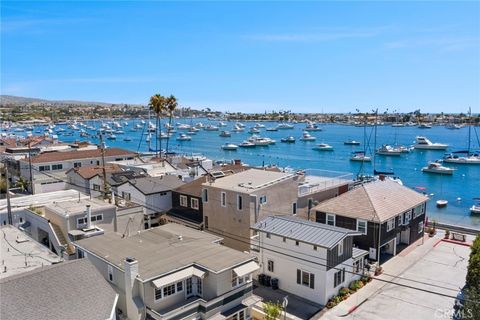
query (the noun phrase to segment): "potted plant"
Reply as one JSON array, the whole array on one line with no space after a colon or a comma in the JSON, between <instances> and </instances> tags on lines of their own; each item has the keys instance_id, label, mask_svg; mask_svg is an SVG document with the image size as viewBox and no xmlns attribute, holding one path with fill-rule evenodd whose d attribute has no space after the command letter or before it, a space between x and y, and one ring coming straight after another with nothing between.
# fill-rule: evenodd
<instances>
[{"instance_id":1,"label":"potted plant","mask_svg":"<svg viewBox=\"0 0 480 320\"><path fill-rule=\"evenodd\" d=\"M380 265L379 267L375 269L375 276L378 276L382 274L383 270L383 269Z\"/></svg>"},{"instance_id":2,"label":"potted plant","mask_svg":"<svg viewBox=\"0 0 480 320\"><path fill-rule=\"evenodd\" d=\"M447 228L445 231L445 236L444 237L445 239L449 239L450 237L450 232Z\"/></svg>"}]
</instances>

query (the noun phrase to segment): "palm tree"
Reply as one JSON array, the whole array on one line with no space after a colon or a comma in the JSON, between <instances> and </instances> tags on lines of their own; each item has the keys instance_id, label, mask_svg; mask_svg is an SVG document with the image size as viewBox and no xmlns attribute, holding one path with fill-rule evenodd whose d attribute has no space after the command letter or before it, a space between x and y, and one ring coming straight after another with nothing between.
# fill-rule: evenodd
<instances>
[{"instance_id":1,"label":"palm tree","mask_svg":"<svg viewBox=\"0 0 480 320\"><path fill-rule=\"evenodd\" d=\"M166 108L168 109L169 117L169 126L168 130L170 130L172 119L172 117L176 108L177 108L178 104L176 97L172 95L170 95L170 96L166 98ZM166 151L168 154L169 148L169 142L170 136L168 133L167 142Z\"/></svg>"},{"instance_id":2,"label":"palm tree","mask_svg":"<svg viewBox=\"0 0 480 320\"><path fill-rule=\"evenodd\" d=\"M165 104L166 98L158 93L150 97L149 106L151 110L155 112L156 116L156 149L157 159L159 156L159 130L161 122L160 118L161 118L162 113L165 109ZM160 150L161 148L161 139L160 141Z\"/></svg>"},{"instance_id":3,"label":"palm tree","mask_svg":"<svg viewBox=\"0 0 480 320\"><path fill-rule=\"evenodd\" d=\"M16 187L20 188L22 191L26 191L28 188L30 184L29 181L22 177L21 177L17 180L16 185Z\"/></svg>"}]
</instances>

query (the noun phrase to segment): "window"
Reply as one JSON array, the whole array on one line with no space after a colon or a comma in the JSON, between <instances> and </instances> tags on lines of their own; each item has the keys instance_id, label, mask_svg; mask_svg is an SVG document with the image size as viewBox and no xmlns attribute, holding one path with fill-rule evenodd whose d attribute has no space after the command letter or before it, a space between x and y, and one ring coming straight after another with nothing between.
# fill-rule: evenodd
<instances>
[{"instance_id":1,"label":"window","mask_svg":"<svg viewBox=\"0 0 480 320\"><path fill-rule=\"evenodd\" d=\"M52 170L59 170L63 169L63 165L61 164L55 164L53 165L52 166Z\"/></svg>"},{"instance_id":2,"label":"window","mask_svg":"<svg viewBox=\"0 0 480 320\"><path fill-rule=\"evenodd\" d=\"M237 210L242 210L243 208L243 197L241 195L237 195Z\"/></svg>"},{"instance_id":3,"label":"window","mask_svg":"<svg viewBox=\"0 0 480 320\"><path fill-rule=\"evenodd\" d=\"M266 195L262 195L264 196L260 196L259 201L260 204L262 205L267 203L267 199Z\"/></svg>"},{"instance_id":4,"label":"window","mask_svg":"<svg viewBox=\"0 0 480 320\"><path fill-rule=\"evenodd\" d=\"M23 223L23 218L21 216L19 220L20 220L20 223Z\"/></svg>"},{"instance_id":5,"label":"window","mask_svg":"<svg viewBox=\"0 0 480 320\"><path fill-rule=\"evenodd\" d=\"M270 239L271 238L271 234L270 233L266 233L266 238Z\"/></svg>"},{"instance_id":6,"label":"window","mask_svg":"<svg viewBox=\"0 0 480 320\"><path fill-rule=\"evenodd\" d=\"M292 214L295 215L297 214L297 203L293 203L292 206Z\"/></svg>"},{"instance_id":7,"label":"window","mask_svg":"<svg viewBox=\"0 0 480 320\"><path fill-rule=\"evenodd\" d=\"M100 185L96 184L93 184L93 190L96 191L100 191Z\"/></svg>"},{"instance_id":8,"label":"window","mask_svg":"<svg viewBox=\"0 0 480 320\"><path fill-rule=\"evenodd\" d=\"M232 281L231 279L232 288L234 288L241 285L246 282L248 282L251 280L250 275L251 274L248 274L242 277L238 277L234 271L232 269ZM198 282L199 281L202 279L198 278ZM197 286L197 290L198 292L198 288Z\"/></svg>"},{"instance_id":9,"label":"window","mask_svg":"<svg viewBox=\"0 0 480 320\"><path fill-rule=\"evenodd\" d=\"M221 206L226 207L226 194L225 192L221 192Z\"/></svg>"},{"instance_id":10,"label":"window","mask_svg":"<svg viewBox=\"0 0 480 320\"><path fill-rule=\"evenodd\" d=\"M313 248L316 252L317 250L317 246L315 245L314 244Z\"/></svg>"},{"instance_id":11,"label":"window","mask_svg":"<svg viewBox=\"0 0 480 320\"><path fill-rule=\"evenodd\" d=\"M409 223L411 219L411 217L412 215L410 210L409 212L405 213L405 224L409 224Z\"/></svg>"},{"instance_id":12,"label":"window","mask_svg":"<svg viewBox=\"0 0 480 320\"><path fill-rule=\"evenodd\" d=\"M39 166L39 171L50 171L50 166L48 165L44 165L46 166Z\"/></svg>"},{"instance_id":13,"label":"window","mask_svg":"<svg viewBox=\"0 0 480 320\"><path fill-rule=\"evenodd\" d=\"M395 227L395 218L392 218L388 220L387 223L387 232L388 232L394 229Z\"/></svg>"},{"instance_id":14,"label":"window","mask_svg":"<svg viewBox=\"0 0 480 320\"><path fill-rule=\"evenodd\" d=\"M83 226L87 224L87 218L85 217L81 217L83 218L78 218L77 221L77 228L83 227Z\"/></svg>"},{"instance_id":15,"label":"window","mask_svg":"<svg viewBox=\"0 0 480 320\"><path fill-rule=\"evenodd\" d=\"M422 233L424 230L424 222L422 221L421 220L418 224L418 233Z\"/></svg>"},{"instance_id":16,"label":"window","mask_svg":"<svg viewBox=\"0 0 480 320\"><path fill-rule=\"evenodd\" d=\"M160 192L160 196L166 196L167 194L167 192Z\"/></svg>"},{"instance_id":17,"label":"window","mask_svg":"<svg viewBox=\"0 0 480 320\"><path fill-rule=\"evenodd\" d=\"M188 201L187 196L184 195L180 195L180 206L184 207L188 207Z\"/></svg>"},{"instance_id":18,"label":"window","mask_svg":"<svg viewBox=\"0 0 480 320\"><path fill-rule=\"evenodd\" d=\"M92 215L91 217L91 221L94 222L99 221L103 221L103 214L100 214L96 215Z\"/></svg>"},{"instance_id":19,"label":"window","mask_svg":"<svg viewBox=\"0 0 480 320\"><path fill-rule=\"evenodd\" d=\"M162 297L162 289L160 288L155 288L155 300L160 300Z\"/></svg>"},{"instance_id":20,"label":"window","mask_svg":"<svg viewBox=\"0 0 480 320\"><path fill-rule=\"evenodd\" d=\"M167 297L171 295L175 294L176 290L176 288L175 284L170 284L172 285L168 285L164 287L163 288L163 297Z\"/></svg>"},{"instance_id":21,"label":"window","mask_svg":"<svg viewBox=\"0 0 480 320\"><path fill-rule=\"evenodd\" d=\"M191 198L191 208L196 209L194 210L198 210L199 208L199 200L196 198Z\"/></svg>"},{"instance_id":22,"label":"window","mask_svg":"<svg viewBox=\"0 0 480 320\"><path fill-rule=\"evenodd\" d=\"M192 294L193 294L193 284L192 277L191 277L186 280L186 291L187 297Z\"/></svg>"},{"instance_id":23,"label":"window","mask_svg":"<svg viewBox=\"0 0 480 320\"><path fill-rule=\"evenodd\" d=\"M326 224L329 225L335 226L335 224L336 216L333 214L326 214Z\"/></svg>"},{"instance_id":24,"label":"window","mask_svg":"<svg viewBox=\"0 0 480 320\"><path fill-rule=\"evenodd\" d=\"M179 292L183 291L183 282L181 281L179 282L177 282L177 289L176 287L177 292Z\"/></svg>"},{"instance_id":25,"label":"window","mask_svg":"<svg viewBox=\"0 0 480 320\"><path fill-rule=\"evenodd\" d=\"M100 161L98 159L96 162L97 167L99 164L100 166Z\"/></svg>"},{"instance_id":26,"label":"window","mask_svg":"<svg viewBox=\"0 0 480 320\"><path fill-rule=\"evenodd\" d=\"M267 270L270 272L274 272L274 261L270 260L267 260Z\"/></svg>"},{"instance_id":27,"label":"window","mask_svg":"<svg viewBox=\"0 0 480 320\"><path fill-rule=\"evenodd\" d=\"M81 162L74 162L74 168L78 168L82 166Z\"/></svg>"},{"instance_id":28,"label":"window","mask_svg":"<svg viewBox=\"0 0 480 320\"><path fill-rule=\"evenodd\" d=\"M232 269L232 279L231 281L232 287L236 287L238 282L238 278L235 272Z\"/></svg>"},{"instance_id":29,"label":"window","mask_svg":"<svg viewBox=\"0 0 480 320\"><path fill-rule=\"evenodd\" d=\"M286 242L286 237L283 237L282 241L283 239L283 242Z\"/></svg>"},{"instance_id":30,"label":"window","mask_svg":"<svg viewBox=\"0 0 480 320\"><path fill-rule=\"evenodd\" d=\"M397 225L400 226L403 224L403 214L402 214L398 216L398 221Z\"/></svg>"},{"instance_id":31,"label":"window","mask_svg":"<svg viewBox=\"0 0 480 320\"><path fill-rule=\"evenodd\" d=\"M108 265L108 280L111 282L113 282L113 269L111 265Z\"/></svg>"},{"instance_id":32,"label":"window","mask_svg":"<svg viewBox=\"0 0 480 320\"><path fill-rule=\"evenodd\" d=\"M131 199L131 194L127 192L122 191L122 198L125 200L130 201Z\"/></svg>"},{"instance_id":33,"label":"window","mask_svg":"<svg viewBox=\"0 0 480 320\"><path fill-rule=\"evenodd\" d=\"M299 241L297 241L295 242L296 246L299 246Z\"/></svg>"},{"instance_id":34,"label":"window","mask_svg":"<svg viewBox=\"0 0 480 320\"><path fill-rule=\"evenodd\" d=\"M201 278L197 277L195 277L197 282L197 295L201 296L203 291L202 280Z\"/></svg>"},{"instance_id":35,"label":"window","mask_svg":"<svg viewBox=\"0 0 480 320\"><path fill-rule=\"evenodd\" d=\"M338 271L334 273L334 288L335 288L344 282L345 274L345 268L342 268L344 269Z\"/></svg>"},{"instance_id":36,"label":"window","mask_svg":"<svg viewBox=\"0 0 480 320\"><path fill-rule=\"evenodd\" d=\"M314 274L298 269L297 270L297 284L303 285L304 286L309 287L312 289L314 289Z\"/></svg>"},{"instance_id":37,"label":"window","mask_svg":"<svg viewBox=\"0 0 480 320\"><path fill-rule=\"evenodd\" d=\"M365 235L367 234L367 221L363 220L357 220L357 231L360 232Z\"/></svg>"},{"instance_id":38,"label":"window","mask_svg":"<svg viewBox=\"0 0 480 320\"><path fill-rule=\"evenodd\" d=\"M343 239L342 241L338 243L338 248L337 252L338 256L344 255L343 254L343 250L344 248L343 243Z\"/></svg>"},{"instance_id":39,"label":"window","mask_svg":"<svg viewBox=\"0 0 480 320\"><path fill-rule=\"evenodd\" d=\"M204 202L208 202L208 191L207 189L203 189L202 192L202 201Z\"/></svg>"}]
</instances>

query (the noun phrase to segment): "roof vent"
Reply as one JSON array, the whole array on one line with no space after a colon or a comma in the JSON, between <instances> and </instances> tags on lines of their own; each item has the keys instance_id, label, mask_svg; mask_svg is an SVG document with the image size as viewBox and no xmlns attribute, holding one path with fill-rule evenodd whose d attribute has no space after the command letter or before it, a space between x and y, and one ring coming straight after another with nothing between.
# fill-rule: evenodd
<instances>
[{"instance_id":1,"label":"roof vent","mask_svg":"<svg viewBox=\"0 0 480 320\"><path fill-rule=\"evenodd\" d=\"M131 263L135 262L137 260L133 257L128 257L124 260L126 260L126 262Z\"/></svg>"},{"instance_id":2,"label":"roof vent","mask_svg":"<svg viewBox=\"0 0 480 320\"><path fill-rule=\"evenodd\" d=\"M183 236L182 235L178 235L177 239L180 241L184 240L183 239Z\"/></svg>"}]
</instances>

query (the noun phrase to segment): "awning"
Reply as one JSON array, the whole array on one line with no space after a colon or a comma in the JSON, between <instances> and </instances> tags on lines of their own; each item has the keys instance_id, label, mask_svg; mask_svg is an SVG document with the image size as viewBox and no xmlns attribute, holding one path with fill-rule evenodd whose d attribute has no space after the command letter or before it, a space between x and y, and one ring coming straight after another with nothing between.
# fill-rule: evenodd
<instances>
[{"instance_id":1,"label":"awning","mask_svg":"<svg viewBox=\"0 0 480 320\"><path fill-rule=\"evenodd\" d=\"M199 269L192 266L174 273L168 275L158 279L154 280L153 283L157 289L158 288L159 288L172 283L183 280L190 277L195 276L200 278L204 278L205 272Z\"/></svg>"},{"instance_id":2,"label":"awning","mask_svg":"<svg viewBox=\"0 0 480 320\"><path fill-rule=\"evenodd\" d=\"M233 269L233 270L237 276L241 277L253 272L259 269L260 268L256 262L252 261L249 262Z\"/></svg>"}]
</instances>

